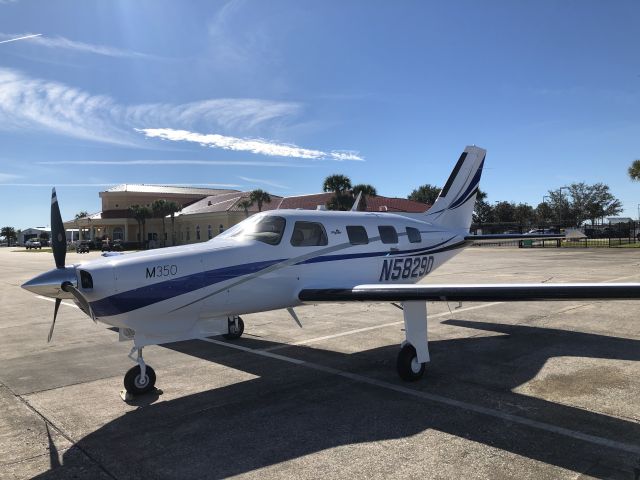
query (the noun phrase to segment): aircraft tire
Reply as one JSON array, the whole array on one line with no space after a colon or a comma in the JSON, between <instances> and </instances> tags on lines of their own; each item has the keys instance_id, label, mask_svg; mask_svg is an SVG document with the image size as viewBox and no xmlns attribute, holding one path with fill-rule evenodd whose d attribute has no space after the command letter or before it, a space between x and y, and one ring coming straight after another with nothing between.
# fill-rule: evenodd
<instances>
[{"instance_id":1,"label":"aircraft tire","mask_svg":"<svg viewBox=\"0 0 640 480\"><path fill-rule=\"evenodd\" d=\"M402 379L406 381L416 381L423 377L426 365L425 363L418 363L417 356L415 349L411 344L406 344L401 349L397 358L397 372Z\"/></svg>"},{"instance_id":2,"label":"aircraft tire","mask_svg":"<svg viewBox=\"0 0 640 480\"><path fill-rule=\"evenodd\" d=\"M124 386L127 392L133 395L140 395L148 392L154 389L156 378L155 372L150 366L146 365L146 382L140 382L140 366L138 365L131 368L126 374L124 378Z\"/></svg>"},{"instance_id":3,"label":"aircraft tire","mask_svg":"<svg viewBox=\"0 0 640 480\"><path fill-rule=\"evenodd\" d=\"M244 331L244 323L241 317L238 317L238 331L234 332L229 331L229 333L225 334L223 334L223 337L228 340L233 340L237 339L241 337Z\"/></svg>"}]
</instances>

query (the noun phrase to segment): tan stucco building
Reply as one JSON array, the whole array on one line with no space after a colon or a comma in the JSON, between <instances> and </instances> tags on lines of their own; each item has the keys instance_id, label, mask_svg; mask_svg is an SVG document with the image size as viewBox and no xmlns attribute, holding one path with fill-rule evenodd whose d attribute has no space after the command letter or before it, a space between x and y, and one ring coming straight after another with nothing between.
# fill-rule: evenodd
<instances>
[{"instance_id":1,"label":"tan stucco building","mask_svg":"<svg viewBox=\"0 0 640 480\"><path fill-rule=\"evenodd\" d=\"M102 210L79 219L65 221L65 229L81 229L81 239L97 241L107 238L111 241L117 240L134 247L142 240L150 248L166 245L179 245L205 241L216 236L259 210L257 203L243 209L242 202L248 200L250 193L235 190L151 185L143 184L123 184L99 193L102 203ZM165 217L163 235L163 219L155 217L146 219L143 236L129 209L132 205L143 205L151 208L153 202L160 199L175 202L183 208L174 215L173 225L169 216ZM262 211L282 208L291 209L314 209L324 206L333 194L328 193L289 197L271 196L271 202L262 204ZM401 198L377 196L366 199L367 211L400 212L419 214L427 210L428 205Z\"/></svg>"}]
</instances>

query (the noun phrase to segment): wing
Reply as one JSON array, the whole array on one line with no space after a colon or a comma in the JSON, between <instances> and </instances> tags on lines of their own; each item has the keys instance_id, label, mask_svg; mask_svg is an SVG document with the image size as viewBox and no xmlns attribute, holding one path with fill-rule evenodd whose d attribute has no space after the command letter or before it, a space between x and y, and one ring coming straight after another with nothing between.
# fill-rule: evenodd
<instances>
[{"instance_id":1,"label":"wing","mask_svg":"<svg viewBox=\"0 0 640 480\"><path fill-rule=\"evenodd\" d=\"M471 242L483 243L499 241L518 240L561 240L567 237L563 234L487 234L485 235L469 235L465 237L465 240Z\"/></svg>"},{"instance_id":2,"label":"wing","mask_svg":"<svg viewBox=\"0 0 640 480\"><path fill-rule=\"evenodd\" d=\"M303 302L377 301L381 302L450 300L455 301L511 301L609 299L631 299L640 300L640 283L538 283L524 284L449 284L431 285L427 284L411 285L374 284L368 285L359 285L352 288L320 289L304 289L299 292L299 299Z\"/></svg>"}]
</instances>

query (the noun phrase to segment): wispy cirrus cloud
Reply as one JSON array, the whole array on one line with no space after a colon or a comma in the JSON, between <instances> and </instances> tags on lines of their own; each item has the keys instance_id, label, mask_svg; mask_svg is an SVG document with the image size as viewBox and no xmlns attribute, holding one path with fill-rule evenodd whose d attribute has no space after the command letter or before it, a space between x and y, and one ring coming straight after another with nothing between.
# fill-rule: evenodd
<instances>
[{"instance_id":1,"label":"wispy cirrus cloud","mask_svg":"<svg viewBox=\"0 0 640 480\"><path fill-rule=\"evenodd\" d=\"M93 54L111 57L130 58L155 58L154 56L131 50L121 49L109 46L81 42L73 40L60 36L45 36L41 33L37 34L21 34L16 37L17 34L0 33L0 44L21 40L29 39L31 44L47 48L60 49L81 53Z\"/></svg>"},{"instance_id":2,"label":"wispy cirrus cloud","mask_svg":"<svg viewBox=\"0 0 640 480\"><path fill-rule=\"evenodd\" d=\"M181 141L197 143L202 146L237 151L241 151L270 156L292 157L297 158L320 160L328 159L342 161L348 160L363 161L364 159L357 152L334 151L327 152L319 150L304 148L295 145L276 143L263 139L241 138L216 134L204 134L183 130L178 130L167 128L145 128L136 130L151 138L158 138L171 141Z\"/></svg>"},{"instance_id":3,"label":"wispy cirrus cloud","mask_svg":"<svg viewBox=\"0 0 640 480\"><path fill-rule=\"evenodd\" d=\"M144 160L67 160L39 161L34 163L41 165L115 165L124 166L128 165L132 166L139 165L155 165L159 166L168 165L189 165L212 166L249 166L268 167L305 168L311 165L289 162L255 161L247 161L241 160L237 161L215 160L184 160L180 159L174 160L158 160L146 159Z\"/></svg>"},{"instance_id":4,"label":"wispy cirrus cloud","mask_svg":"<svg viewBox=\"0 0 640 480\"><path fill-rule=\"evenodd\" d=\"M0 38L7 38L3 40L0 40L0 44L13 42L21 40L30 39L41 36L43 34L30 34L12 38L10 35L0 33Z\"/></svg>"},{"instance_id":5,"label":"wispy cirrus cloud","mask_svg":"<svg viewBox=\"0 0 640 480\"><path fill-rule=\"evenodd\" d=\"M260 184L270 186L276 188L286 189L290 189L290 187L269 180L253 178L242 176L238 176L238 178L251 184Z\"/></svg>"},{"instance_id":6,"label":"wispy cirrus cloud","mask_svg":"<svg viewBox=\"0 0 640 480\"><path fill-rule=\"evenodd\" d=\"M247 132L262 128L270 122L297 115L302 107L299 103L252 99L235 99L231 98L211 99L181 104L155 103L151 104L123 105L106 95L93 95L87 92L61 83L32 78L16 70L0 68L0 130L11 130L15 131L36 130L68 136L81 139L128 146L145 146L133 129L154 125L176 126L182 128L198 127Z\"/></svg>"},{"instance_id":7,"label":"wispy cirrus cloud","mask_svg":"<svg viewBox=\"0 0 640 480\"><path fill-rule=\"evenodd\" d=\"M1 173L0 171L0 183L17 179L17 178L21 178L21 175L5 173Z\"/></svg>"}]
</instances>

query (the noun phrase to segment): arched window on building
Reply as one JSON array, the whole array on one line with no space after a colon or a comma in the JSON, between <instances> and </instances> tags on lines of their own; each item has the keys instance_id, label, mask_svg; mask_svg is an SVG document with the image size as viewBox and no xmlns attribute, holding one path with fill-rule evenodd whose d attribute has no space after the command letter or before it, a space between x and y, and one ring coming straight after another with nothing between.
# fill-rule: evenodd
<instances>
[{"instance_id":1,"label":"arched window on building","mask_svg":"<svg viewBox=\"0 0 640 480\"><path fill-rule=\"evenodd\" d=\"M219 234L223 233L224 231L224 226L225 225L221 224L219 226Z\"/></svg>"},{"instance_id":2,"label":"arched window on building","mask_svg":"<svg viewBox=\"0 0 640 480\"><path fill-rule=\"evenodd\" d=\"M113 239L114 241L117 240L123 241L124 239L124 232L122 227L114 227L113 230Z\"/></svg>"},{"instance_id":3,"label":"arched window on building","mask_svg":"<svg viewBox=\"0 0 640 480\"><path fill-rule=\"evenodd\" d=\"M196 226L196 240L199 241L200 241L201 238L200 233L200 228L199 224L197 225Z\"/></svg>"},{"instance_id":4,"label":"arched window on building","mask_svg":"<svg viewBox=\"0 0 640 480\"><path fill-rule=\"evenodd\" d=\"M208 225L207 230L208 235L208 239L212 239L212 226L210 225Z\"/></svg>"},{"instance_id":5,"label":"arched window on building","mask_svg":"<svg viewBox=\"0 0 640 480\"><path fill-rule=\"evenodd\" d=\"M186 228L186 241L189 242L190 240L190 228L188 225Z\"/></svg>"}]
</instances>

